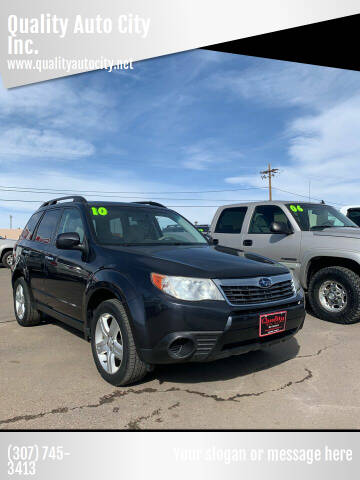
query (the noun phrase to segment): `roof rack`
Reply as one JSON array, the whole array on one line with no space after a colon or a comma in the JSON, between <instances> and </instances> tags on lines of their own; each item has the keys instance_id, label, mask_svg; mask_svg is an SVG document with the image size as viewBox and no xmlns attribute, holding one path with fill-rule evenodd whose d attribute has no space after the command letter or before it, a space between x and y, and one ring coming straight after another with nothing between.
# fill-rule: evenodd
<instances>
[{"instance_id":1,"label":"roof rack","mask_svg":"<svg viewBox=\"0 0 360 480\"><path fill-rule=\"evenodd\" d=\"M166 206L161 204L157 202L149 201L136 201L131 203L139 204L143 204L153 206L164 208L168 208Z\"/></svg>"},{"instance_id":2,"label":"roof rack","mask_svg":"<svg viewBox=\"0 0 360 480\"><path fill-rule=\"evenodd\" d=\"M80 196L64 196L66 197L61 197L53 199L43 203L40 208L47 206L54 205L63 200L67 200L72 199L73 202L87 203L86 199L84 197Z\"/></svg>"}]
</instances>

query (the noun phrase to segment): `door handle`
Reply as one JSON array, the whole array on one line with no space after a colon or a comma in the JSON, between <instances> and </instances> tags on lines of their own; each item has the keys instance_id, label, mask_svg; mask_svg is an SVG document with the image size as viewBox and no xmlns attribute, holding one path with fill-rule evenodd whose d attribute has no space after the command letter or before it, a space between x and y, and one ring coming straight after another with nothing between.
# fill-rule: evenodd
<instances>
[{"instance_id":1,"label":"door handle","mask_svg":"<svg viewBox=\"0 0 360 480\"><path fill-rule=\"evenodd\" d=\"M243 245L246 246L252 246L253 242L251 239L247 239L243 241Z\"/></svg>"}]
</instances>

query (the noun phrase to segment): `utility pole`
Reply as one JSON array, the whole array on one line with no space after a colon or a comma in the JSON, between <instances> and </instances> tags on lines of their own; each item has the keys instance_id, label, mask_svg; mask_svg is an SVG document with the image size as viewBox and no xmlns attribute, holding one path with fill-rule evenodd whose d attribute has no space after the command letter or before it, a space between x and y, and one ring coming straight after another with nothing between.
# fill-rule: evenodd
<instances>
[{"instance_id":1,"label":"utility pole","mask_svg":"<svg viewBox=\"0 0 360 480\"><path fill-rule=\"evenodd\" d=\"M10 215L10 229L12 229L12 221L13 217L14 216Z\"/></svg>"},{"instance_id":2,"label":"utility pole","mask_svg":"<svg viewBox=\"0 0 360 480\"><path fill-rule=\"evenodd\" d=\"M271 169L271 165L269 162L268 167L268 169L260 172L262 180L263 179L268 179L269 187L269 199L271 202L272 198L272 180L271 180L279 171L279 169L275 168Z\"/></svg>"}]
</instances>

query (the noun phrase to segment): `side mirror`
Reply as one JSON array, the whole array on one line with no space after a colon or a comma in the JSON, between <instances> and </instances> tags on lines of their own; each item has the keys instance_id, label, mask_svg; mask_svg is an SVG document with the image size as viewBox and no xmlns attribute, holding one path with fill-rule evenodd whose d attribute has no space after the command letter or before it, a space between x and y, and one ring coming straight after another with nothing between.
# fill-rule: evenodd
<instances>
[{"instance_id":1,"label":"side mirror","mask_svg":"<svg viewBox=\"0 0 360 480\"><path fill-rule=\"evenodd\" d=\"M219 244L219 240L214 238L210 238L210 243L213 245L217 245Z\"/></svg>"},{"instance_id":2,"label":"side mirror","mask_svg":"<svg viewBox=\"0 0 360 480\"><path fill-rule=\"evenodd\" d=\"M286 224L282 222L272 222L270 226L270 231L275 234L278 234L289 235L293 233L293 229Z\"/></svg>"},{"instance_id":3,"label":"side mirror","mask_svg":"<svg viewBox=\"0 0 360 480\"><path fill-rule=\"evenodd\" d=\"M67 233L59 234L56 239L56 247L59 249L67 250L76 249L81 249L80 246L80 237L78 233L74 232L71 232Z\"/></svg>"}]
</instances>

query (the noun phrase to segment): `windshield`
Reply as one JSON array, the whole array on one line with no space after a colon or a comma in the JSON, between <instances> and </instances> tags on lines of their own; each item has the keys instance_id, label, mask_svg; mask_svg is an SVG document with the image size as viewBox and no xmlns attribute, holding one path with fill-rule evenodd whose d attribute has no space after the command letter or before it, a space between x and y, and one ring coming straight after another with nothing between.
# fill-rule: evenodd
<instances>
[{"instance_id":1,"label":"windshield","mask_svg":"<svg viewBox=\"0 0 360 480\"><path fill-rule=\"evenodd\" d=\"M145 209L138 207L124 207L116 206L97 207L90 207L90 213L98 242L104 245L182 245L207 244L206 240L191 224L178 214L164 208L160 210L151 208Z\"/></svg>"},{"instance_id":2,"label":"windshield","mask_svg":"<svg viewBox=\"0 0 360 480\"><path fill-rule=\"evenodd\" d=\"M358 228L356 224L333 207L324 204L298 203L294 203L286 205L302 231L307 231L320 230L332 227L353 227Z\"/></svg>"}]
</instances>

